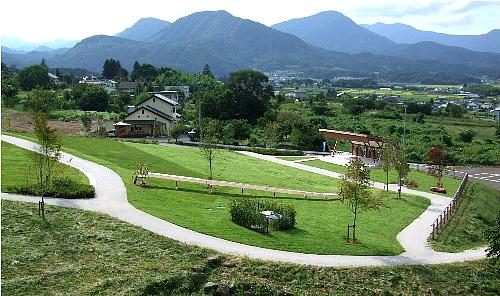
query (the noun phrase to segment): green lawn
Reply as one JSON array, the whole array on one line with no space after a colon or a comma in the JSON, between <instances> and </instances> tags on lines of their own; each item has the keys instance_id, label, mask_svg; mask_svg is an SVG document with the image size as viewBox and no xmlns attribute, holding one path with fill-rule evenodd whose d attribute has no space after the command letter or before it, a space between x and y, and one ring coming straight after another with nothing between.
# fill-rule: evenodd
<instances>
[{"instance_id":1,"label":"green lawn","mask_svg":"<svg viewBox=\"0 0 500 296\"><path fill-rule=\"evenodd\" d=\"M408 179L414 181L418 184L418 188L415 190L431 192L429 188L436 185L436 178L426 173L412 170L408 176ZM347 173L347 167L326 162L319 160L303 161L302 164L320 168L340 173ZM446 196L453 197L462 179L455 179L448 177L443 177L442 180L444 186L447 190ZM370 177L372 181L383 183L386 184L386 173L381 168L371 169ZM398 182L397 172L394 170L389 171L389 183L394 184Z\"/></svg>"},{"instance_id":2,"label":"green lawn","mask_svg":"<svg viewBox=\"0 0 500 296\"><path fill-rule=\"evenodd\" d=\"M472 248L480 247L487 244L483 234L485 230L493 224L500 211L500 191L482 184L475 182L468 182L457 211L453 215L441 234L437 236L435 240L431 240L433 247L440 251L453 252L457 252Z\"/></svg>"},{"instance_id":3,"label":"green lawn","mask_svg":"<svg viewBox=\"0 0 500 296\"><path fill-rule=\"evenodd\" d=\"M30 183L29 176L27 173L30 169L30 155L36 153L18 147L9 143L1 141L1 162L2 166L1 171L1 192L9 192L8 187L13 186L25 185L25 184ZM57 162L55 169L57 173L71 178L81 183L89 184L88 178L80 171L72 167Z\"/></svg>"},{"instance_id":4,"label":"green lawn","mask_svg":"<svg viewBox=\"0 0 500 296\"><path fill-rule=\"evenodd\" d=\"M360 214L357 233L361 243L356 245L347 244L344 240L347 224L351 224L351 216L346 206L338 202L278 195L279 200L293 204L297 211L297 228L291 231L273 232L268 237L232 223L229 216L228 205L231 200L240 198L241 192L236 188L216 188L215 194L208 194L206 188L200 185L181 183L182 190L176 191L174 183L170 181L149 179L152 188L145 189L133 185L131 181L132 173L138 163L147 162L151 164L151 171L206 178L207 174L202 156L197 149L182 147L165 147L156 145L114 141L106 139L71 137L65 137L63 146L66 151L109 167L118 173L125 182L129 201L136 207L155 216L196 231L243 243L276 249L309 253L371 255L386 255L397 254L403 251L396 239L396 234L417 217L429 204L428 200L413 196L405 196L400 200L394 199L394 192L385 198L390 208ZM296 189L329 192L335 192L339 181L334 179L250 157L231 151L223 151L220 159L224 158L224 163L218 165L226 167L216 175L216 179ZM271 198L272 194L252 191L245 191L245 198ZM374 190L374 194L380 194L381 191Z\"/></svg>"},{"instance_id":5,"label":"green lawn","mask_svg":"<svg viewBox=\"0 0 500 296\"><path fill-rule=\"evenodd\" d=\"M203 295L203 286L209 281L224 285L235 283L235 295L363 295L500 295L500 269L486 260L474 262L438 265L361 268L326 268L274 263L222 255L215 252L177 242L102 214L50 206L46 206L46 223L38 217L36 204L2 201L1 206L2 233L1 268L2 295L152 295ZM214 264L207 258L218 254L219 260Z\"/></svg>"}]
</instances>

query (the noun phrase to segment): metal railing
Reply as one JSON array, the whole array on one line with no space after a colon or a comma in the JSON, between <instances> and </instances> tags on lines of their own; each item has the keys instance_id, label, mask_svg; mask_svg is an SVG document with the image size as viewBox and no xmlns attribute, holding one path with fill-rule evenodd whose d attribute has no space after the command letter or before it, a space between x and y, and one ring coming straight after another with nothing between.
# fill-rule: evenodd
<instances>
[{"instance_id":1,"label":"metal railing","mask_svg":"<svg viewBox=\"0 0 500 296\"><path fill-rule=\"evenodd\" d=\"M435 221L432 225L432 229L431 236L433 240L436 235L440 234L447 223L449 221L450 217L455 211L457 207L461 200L462 194L466 184L468 181L468 174L466 173L463 178L452 200L439 216L437 217Z\"/></svg>"}]
</instances>

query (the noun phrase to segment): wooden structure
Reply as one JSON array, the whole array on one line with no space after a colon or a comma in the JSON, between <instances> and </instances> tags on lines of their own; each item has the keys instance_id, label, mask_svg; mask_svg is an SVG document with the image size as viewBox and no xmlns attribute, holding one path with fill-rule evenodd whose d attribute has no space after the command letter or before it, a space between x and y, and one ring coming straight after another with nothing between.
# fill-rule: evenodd
<instances>
[{"instance_id":1,"label":"wooden structure","mask_svg":"<svg viewBox=\"0 0 500 296\"><path fill-rule=\"evenodd\" d=\"M237 188L241 188L242 195L246 189L251 189L261 191L265 191L272 192L274 197L276 197L276 193L280 193L294 195L301 195L305 198L312 196L319 197L326 199L331 199L335 200L339 198L337 193L323 193L281 188L272 187L259 185L255 185L235 182L226 181L210 180L192 177L174 175L158 173L153 173L149 172L148 177L156 178L161 179L172 180L176 182L176 190L178 190L180 182L194 183L207 185L210 192L213 190L212 186L233 187Z\"/></svg>"},{"instance_id":2,"label":"wooden structure","mask_svg":"<svg viewBox=\"0 0 500 296\"><path fill-rule=\"evenodd\" d=\"M326 138L331 139L336 139L336 142L332 151L332 155L335 154L338 140L345 140L351 143L352 149L352 154L356 156L362 157L371 158L375 160L379 159L380 155L380 151L384 146L386 142L383 138L369 135L349 132L332 130L324 129L319 129L320 132L323 133Z\"/></svg>"}]
</instances>

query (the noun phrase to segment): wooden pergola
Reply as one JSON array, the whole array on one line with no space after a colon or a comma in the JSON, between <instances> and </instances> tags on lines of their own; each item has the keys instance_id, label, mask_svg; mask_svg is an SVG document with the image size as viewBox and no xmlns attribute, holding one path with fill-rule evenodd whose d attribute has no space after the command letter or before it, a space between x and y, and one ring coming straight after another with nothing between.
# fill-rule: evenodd
<instances>
[{"instance_id":1,"label":"wooden pergola","mask_svg":"<svg viewBox=\"0 0 500 296\"><path fill-rule=\"evenodd\" d=\"M375 159L379 159L380 155L380 151L384 146L386 142L383 138L369 135L349 132L333 130L323 129L319 129L320 132L323 133L326 138L331 139L337 139L332 150L331 148L332 156L336 151L336 147L339 140L345 140L351 143L352 149L352 155L363 157Z\"/></svg>"}]
</instances>

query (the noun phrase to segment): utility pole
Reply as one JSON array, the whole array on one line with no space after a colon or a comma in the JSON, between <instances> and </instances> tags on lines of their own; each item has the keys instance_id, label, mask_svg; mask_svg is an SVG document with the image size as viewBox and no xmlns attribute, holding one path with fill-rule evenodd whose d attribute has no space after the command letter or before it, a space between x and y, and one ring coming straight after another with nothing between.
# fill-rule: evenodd
<instances>
[{"instance_id":1,"label":"utility pole","mask_svg":"<svg viewBox=\"0 0 500 296\"><path fill-rule=\"evenodd\" d=\"M403 146L405 146L406 140L406 122L407 110L407 106L405 103L404 108L404 129L403 142Z\"/></svg>"},{"instance_id":2,"label":"utility pole","mask_svg":"<svg viewBox=\"0 0 500 296\"><path fill-rule=\"evenodd\" d=\"M202 135L201 128L201 98L198 98L198 108L199 106L198 115L198 120L199 136L199 141L201 144L201 133Z\"/></svg>"}]
</instances>

